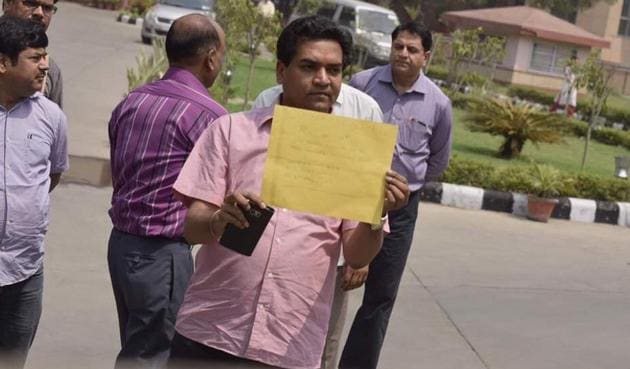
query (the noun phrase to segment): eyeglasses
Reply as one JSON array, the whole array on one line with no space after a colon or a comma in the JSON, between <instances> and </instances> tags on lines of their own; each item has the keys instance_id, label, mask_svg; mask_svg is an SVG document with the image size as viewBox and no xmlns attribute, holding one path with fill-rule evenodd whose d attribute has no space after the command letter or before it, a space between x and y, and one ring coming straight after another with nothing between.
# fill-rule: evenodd
<instances>
[{"instance_id":1,"label":"eyeglasses","mask_svg":"<svg viewBox=\"0 0 630 369\"><path fill-rule=\"evenodd\" d=\"M34 10L41 6L43 13L48 14L55 14L58 10L57 6L49 4L46 4L36 0L22 0L23 5L31 10Z\"/></svg>"}]
</instances>

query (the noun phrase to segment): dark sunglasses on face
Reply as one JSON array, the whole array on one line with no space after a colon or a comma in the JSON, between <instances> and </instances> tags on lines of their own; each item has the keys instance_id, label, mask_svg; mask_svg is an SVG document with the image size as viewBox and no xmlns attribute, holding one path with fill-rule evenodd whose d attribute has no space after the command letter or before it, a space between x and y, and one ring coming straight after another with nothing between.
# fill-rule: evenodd
<instances>
[{"instance_id":1,"label":"dark sunglasses on face","mask_svg":"<svg viewBox=\"0 0 630 369\"><path fill-rule=\"evenodd\" d=\"M41 7L43 12L46 14L55 14L58 8L54 5L47 4L40 2L36 0L22 0L23 5L32 10L37 9L35 8Z\"/></svg>"}]
</instances>

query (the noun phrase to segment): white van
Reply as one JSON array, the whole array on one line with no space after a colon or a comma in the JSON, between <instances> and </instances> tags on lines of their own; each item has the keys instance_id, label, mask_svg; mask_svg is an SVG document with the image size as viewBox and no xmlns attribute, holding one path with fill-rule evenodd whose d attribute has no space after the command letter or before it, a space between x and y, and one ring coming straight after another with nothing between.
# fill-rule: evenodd
<instances>
[{"instance_id":1,"label":"white van","mask_svg":"<svg viewBox=\"0 0 630 369\"><path fill-rule=\"evenodd\" d=\"M341 26L349 30L352 35L355 49L354 62L364 67L370 67L379 64L384 64L388 63L391 44L391 33L399 24L398 17L392 10L362 1L352 0L325 0L323 5L317 10L317 14L333 20Z\"/></svg>"}]
</instances>

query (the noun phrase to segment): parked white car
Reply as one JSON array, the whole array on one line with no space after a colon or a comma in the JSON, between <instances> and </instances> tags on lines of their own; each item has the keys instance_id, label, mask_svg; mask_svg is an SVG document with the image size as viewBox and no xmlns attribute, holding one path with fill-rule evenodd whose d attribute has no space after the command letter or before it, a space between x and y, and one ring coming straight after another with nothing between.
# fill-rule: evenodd
<instances>
[{"instance_id":1,"label":"parked white car","mask_svg":"<svg viewBox=\"0 0 630 369\"><path fill-rule=\"evenodd\" d=\"M366 68L381 64L388 64L391 45L391 33L400 23L396 13L386 8L362 1L354 0L323 0L317 10L317 14L330 19L349 31L352 35L354 45L353 62ZM291 18L300 16L296 11Z\"/></svg>"},{"instance_id":2,"label":"parked white car","mask_svg":"<svg viewBox=\"0 0 630 369\"><path fill-rule=\"evenodd\" d=\"M153 38L157 36L166 36L171 24L178 18L188 14L197 13L206 15L214 18L214 0L161 0L148 10L144 17L141 33L142 41L147 44L151 43Z\"/></svg>"}]
</instances>

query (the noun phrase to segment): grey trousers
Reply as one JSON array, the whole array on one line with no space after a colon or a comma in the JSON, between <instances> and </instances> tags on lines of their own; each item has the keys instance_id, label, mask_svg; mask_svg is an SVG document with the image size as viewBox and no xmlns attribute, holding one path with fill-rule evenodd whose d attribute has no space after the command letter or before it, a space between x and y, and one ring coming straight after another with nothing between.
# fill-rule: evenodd
<instances>
[{"instance_id":1,"label":"grey trousers","mask_svg":"<svg viewBox=\"0 0 630 369\"><path fill-rule=\"evenodd\" d=\"M43 270L41 269L25 280L14 284L0 287L0 369L20 369L24 367L27 355L36 334L42 311L43 281Z\"/></svg>"},{"instance_id":2,"label":"grey trousers","mask_svg":"<svg viewBox=\"0 0 630 369\"><path fill-rule=\"evenodd\" d=\"M164 368L168 359L171 341L175 332L174 328L177 314L193 271L191 248L184 240L175 240L158 237L145 237L128 234L113 229L110 237L108 252L108 265L118 314L121 348L116 361L116 368L144 368L157 369Z\"/></svg>"},{"instance_id":3,"label":"grey trousers","mask_svg":"<svg viewBox=\"0 0 630 369\"><path fill-rule=\"evenodd\" d=\"M341 338L346 319L348 304L348 292L343 290L341 286L343 275L343 266L337 267L337 272L335 288L329 324L322 360L321 369L333 369L337 367L337 361Z\"/></svg>"}]
</instances>

